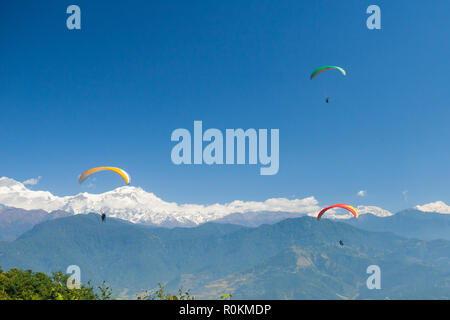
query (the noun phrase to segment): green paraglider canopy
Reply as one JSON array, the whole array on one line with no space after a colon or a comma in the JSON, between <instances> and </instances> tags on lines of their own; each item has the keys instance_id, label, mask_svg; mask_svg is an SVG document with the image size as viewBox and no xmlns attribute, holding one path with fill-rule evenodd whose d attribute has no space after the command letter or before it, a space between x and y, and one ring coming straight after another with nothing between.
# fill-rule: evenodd
<instances>
[{"instance_id":1,"label":"green paraglider canopy","mask_svg":"<svg viewBox=\"0 0 450 320\"><path fill-rule=\"evenodd\" d=\"M313 71L313 72L310 77L310 79L312 79L318 74L326 70L335 69L339 70L344 76L346 76L346 72L343 68L336 66L327 66L329 65L320 67Z\"/></svg>"}]
</instances>

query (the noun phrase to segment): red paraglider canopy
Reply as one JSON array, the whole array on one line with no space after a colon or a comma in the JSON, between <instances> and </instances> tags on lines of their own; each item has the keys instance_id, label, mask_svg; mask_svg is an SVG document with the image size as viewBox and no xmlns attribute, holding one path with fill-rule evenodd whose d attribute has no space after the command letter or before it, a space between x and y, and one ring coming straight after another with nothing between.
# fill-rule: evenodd
<instances>
[{"instance_id":1,"label":"red paraglider canopy","mask_svg":"<svg viewBox=\"0 0 450 320\"><path fill-rule=\"evenodd\" d=\"M351 212L355 218L358 218L359 214L357 210L353 207L347 204L335 204L321 210L318 215L316 220L320 220L321 216L329 209L337 207L345 209Z\"/></svg>"}]
</instances>

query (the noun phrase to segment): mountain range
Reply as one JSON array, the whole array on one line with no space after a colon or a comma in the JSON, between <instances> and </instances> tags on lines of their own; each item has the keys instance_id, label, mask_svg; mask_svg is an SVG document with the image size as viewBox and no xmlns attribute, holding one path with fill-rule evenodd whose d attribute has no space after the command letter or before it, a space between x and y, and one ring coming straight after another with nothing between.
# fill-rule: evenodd
<instances>
[{"instance_id":1,"label":"mountain range","mask_svg":"<svg viewBox=\"0 0 450 320\"><path fill-rule=\"evenodd\" d=\"M35 225L48 220L69 216L72 214L62 211L53 211L49 213L43 210L26 210L18 208L12 208L4 206L0 206L0 241L10 241L15 239L22 234L29 230Z\"/></svg>"},{"instance_id":2,"label":"mountain range","mask_svg":"<svg viewBox=\"0 0 450 320\"><path fill-rule=\"evenodd\" d=\"M357 219L352 219L344 220L344 222L364 230L383 232L391 232L406 237L426 240L443 239L450 240L450 215L433 212L423 213L425 212L415 209L407 209L399 212L391 216L385 217L379 217L372 215L362 215Z\"/></svg>"},{"instance_id":3,"label":"mountain range","mask_svg":"<svg viewBox=\"0 0 450 320\"><path fill-rule=\"evenodd\" d=\"M81 269L83 282L90 280L95 284L105 280L122 296L132 297L135 293L154 288L158 282L165 283L170 291L180 287L188 288L196 298L217 299L221 294L230 293L237 299L450 299L450 242L445 240L428 241L404 238L388 232L372 232L356 228L346 223L326 219L319 221L310 217L287 219L275 224L250 227L227 224L207 223L191 228L164 228L139 225L117 219L109 219L103 224L98 214L86 214L54 219L40 223L14 241L0 243L0 266L5 270L13 267L48 272L66 269L70 265L78 265ZM378 265L381 269L381 290L369 290L366 286L367 275L366 270L369 265Z\"/></svg>"},{"instance_id":4,"label":"mountain range","mask_svg":"<svg viewBox=\"0 0 450 320\"><path fill-rule=\"evenodd\" d=\"M199 204L180 204L165 201L155 195L138 187L126 186L117 188L111 191L100 194L92 194L84 192L73 196L66 196L62 197L56 196L47 191L37 191L29 189L22 183L3 176L0 180L0 203L6 206L30 210L43 210L49 212L59 210L74 214L82 214L92 212L102 212L111 217L138 223L170 227L181 226L193 226L223 218L232 213L269 212L283 212L297 214L312 214L319 210L318 202L313 196L302 199L272 198L262 202L237 200L229 203L205 205Z\"/></svg>"},{"instance_id":5,"label":"mountain range","mask_svg":"<svg viewBox=\"0 0 450 320\"><path fill-rule=\"evenodd\" d=\"M125 186L100 194L81 193L74 196L58 197L47 191L38 191L32 190L22 183L3 176L0 180L0 241L13 240L39 223L51 219L73 215L91 213L104 213L110 218L116 218L138 224L163 227L192 227L209 222L226 223L254 227L266 224L273 224L288 218L295 218L305 216L316 216L320 209L318 201L312 196L301 199L272 198L262 202L250 201L235 201L224 204L201 205L193 204L180 204L165 201L155 195L140 188ZM368 231L390 231L403 236L427 240L434 239L450 239L450 207L441 201L434 202L403 211L394 215L390 211L374 206L357 205L360 215L359 219L351 219L351 215L338 210L329 210L324 218L339 220Z\"/></svg>"}]
</instances>

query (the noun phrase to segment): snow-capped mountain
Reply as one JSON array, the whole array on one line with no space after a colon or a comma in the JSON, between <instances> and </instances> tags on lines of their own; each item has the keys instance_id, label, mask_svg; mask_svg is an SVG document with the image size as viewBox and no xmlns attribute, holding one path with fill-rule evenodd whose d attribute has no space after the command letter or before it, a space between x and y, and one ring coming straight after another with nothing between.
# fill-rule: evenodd
<instances>
[{"instance_id":1,"label":"snow-capped mountain","mask_svg":"<svg viewBox=\"0 0 450 320\"><path fill-rule=\"evenodd\" d=\"M416 209L423 212L436 212L442 214L450 214L450 208L447 204L442 201L437 201L435 202L434 202L422 205L418 205L414 208Z\"/></svg>"},{"instance_id":2,"label":"snow-capped mountain","mask_svg":"<svg viewBox=\"0 0 450 320\"><path fill-rule=\"evenodd\" d=\"M41 209L48 212L60 210L76 214L95 212L104 212L110 217L118 218L135 223L143 223L161 225L195 225L220 219L232 213L265 212L282 212L306 214L313 214L319 211L318 201L313 197L301 199L273 198L262 202L237 200L226 204L201 205L197 204L178 204L174 202L166 202L152 193L147 192L141 188L137 187L125 186L100 194L81 193L73 196L58 197L46 191L38 191L30 190L22 183L3 176L0 180L0 203L4 205L28 210Z\"/></svg>"},{"instance_id":3,"label":"snow-capped mountain","mask_svg":"<svg viewBox=\"0 0 450 320\"><path fill-rule=\"evenodd\" d=\"M111 191L99 194L82 193L72 196L58 197L47 191L37 191L29 189L25 184L3 176L0 180L0 205L28 210L42 210L49 212L60 210L74 214L97 213L104 212L109 216L137 223L151 224L165 226L192 226L211 221L224 221L232 223L235 216L241 221L255 220L267 221L267 219L277 221L289 217L296 217L304 215L315 217L322 207L313 196L300 199L272 198L261 202L236 200L229 203L205 205L199 204L179 204L175 202L167 202L157 196L138 187L126 186L115 189ZM357 209L361 215L368 214L379 217L388 217L394 214L380 207L359 205ZM434 203L415 207L419 210L446 213L450 213L450 207L439 201ZM349 219L353 216L344 210L329 210L324 218L337 219Z\"/></svg>"},{"instance_id":4,"label":"snow-capped mountain","mask_svg":"<svg viewBox=\"0 0 450 320\"><path fill-rule=\"evenodd\" d=\"M368 206L360 205L355 207L357 208L359 214L361 215L365 214L369 214L380 217L385 217L392 216L393 214L387 210L374 206ZM348 211L341 209L331 209L326 212L326 215L323 216L323 218L336 219L352 219L353 217L352 215L348 213ZM315 217L317 216L317 212L313 212L315 213L311 213L308 215Z\"/></svg>"},{"instance_id":5,"label":"snow-capped mountain","mask_svg":"<svg viewBox=\"0 0 450 320\"><path fill-rule=\"evenodd\" d=\"M360 215L365 214L370 214L379 217L388 217L393 215L394 214L389 211L376 206L367 206L361 205L356 207ZM350 216L349 216L350 218L352 217Z\"/></svg>"}]
</instances>

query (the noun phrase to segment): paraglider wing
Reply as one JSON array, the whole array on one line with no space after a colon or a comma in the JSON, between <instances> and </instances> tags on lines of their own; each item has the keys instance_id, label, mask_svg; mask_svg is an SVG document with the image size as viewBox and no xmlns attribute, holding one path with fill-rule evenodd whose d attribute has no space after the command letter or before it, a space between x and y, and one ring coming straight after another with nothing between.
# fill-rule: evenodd
<instances>
[{"instance_id":1,"label":"paraglider wing","mask_svg":"<svg viewBox=\"0 0 450 320\"><path fill-rule=\"evenodd\" d=\"M131 180L129 174L125 171L123 169L112 167L97 167L88 170L82 174L79 178L79 184L83 183L88 177L100 171L102 171L107 170L112 171L118 174L125 180L126 184L129 184L130 180Z\"/></svg>"},{"instance_id":2,"label":"paraglider wing","mask_svg":"<svg viewBox=\"0 0 450 320\"><path fill-rule=\"evenodd\" d=\"M332 69L336 69L340 71L344 76L346 76L346 72L343 68L336 66L322 66L313 71L313 72L310 77L311 80L317 75L322 72L328 70Z\"/></svg>"},{"instance_id":3,"label":"paraglider wing","mask_svg":"<svg viewBox=\"0 0 450 320\"><path fill-rule=\"evenodd\" d=\"M347 210L351 212L355 218L358 218L359 214L357 210L353 207L347 204L335 204L321 210L318 215L316 220L320 220L321 216L327 211L330 209L338 207L338 208L342 208Z\"/></svg>"}]
</instances>

